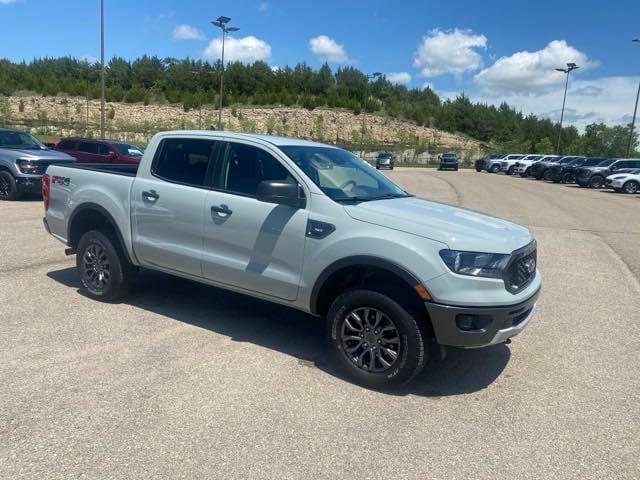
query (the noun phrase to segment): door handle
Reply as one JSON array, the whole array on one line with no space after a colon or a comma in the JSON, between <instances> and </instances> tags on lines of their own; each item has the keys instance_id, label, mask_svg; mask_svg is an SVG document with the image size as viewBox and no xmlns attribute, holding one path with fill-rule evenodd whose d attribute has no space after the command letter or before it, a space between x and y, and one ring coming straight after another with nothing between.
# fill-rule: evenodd
<instances>
[{"instance_id":1,"label":"door handle","mask_svg":"<svg viewBox=\"0 0 640 480\"><path fill-rule=\"evenodd\" d=\"M218 216L229 216L233 213L232 210L230 210L228 206L223 204L224 205L216 206L212 206L211 209L212 214L214 214Z\"/></svg>"},{"instance_id":2,"label":"door handle","mask_svg":"<svg viewBox=\"0 0 640 480\"><path fill-rule=\"evenodd\" d=\"M143 199L151 202L155 202L159 198L159 194L154 190L149 190L151 191L143 191L142 193Z\"/></svg>"}]
</instances>

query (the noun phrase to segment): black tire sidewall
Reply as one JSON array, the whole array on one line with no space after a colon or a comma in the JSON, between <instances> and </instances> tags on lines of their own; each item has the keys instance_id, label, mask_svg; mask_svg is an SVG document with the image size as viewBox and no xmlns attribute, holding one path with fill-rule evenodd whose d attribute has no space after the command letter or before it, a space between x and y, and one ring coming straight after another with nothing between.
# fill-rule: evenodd
<instances>
[{"instance_id":1,"label":"black tire sidewall","mask_svg":"<svg viewBox=\"0 0 640 480\"><path fill-rule=\"evenodd\" d=\"M601 188L604 182L604 177L597 175L593 177L592 177L589 182L589 186L593 188ZM597 183L596 185L596 181L597 179Z\"/></svg>"},{"instance_id":2,"label":"black tire sidewall","mask_svg":"<svg viewBox=\"0 0 640 480\"><path fill-rule=\"evenodd\" d=\"M109 301L117 299L127 293L130 287L131 281L131 273L126 260L122 256L114 245L114 241L104 233L95 229L84 234L79 241L76 256L76 266L83 290L92 298L103 301ZM82 263L84 254L87 248L95 243L105 250L110 266L111 275L109 284L107 288L101 291L95 290L86 280L83 273Z\"/></svg>"},{"instance_id":3,"label":"black tire sidewall","mask_svg":"<svg viewBox=\"0 0 640 480\"><path fill-rule=\"evenodd\" d=\"M11 201L17 200L19 197L19 193L17 188L17 184L15 179L11 173L3 170L4 171L0 171L0 176L8 179L11 190L8 195L4 197L0 197L0 200Z\"/></svg>"},{"instance_id":4,"label":"black tire sidewall","mask_svg":"<svg viewBox=\"0 0 640 480\"><path fill-rule=\"evenodd\" d=\"M370 388L390 388L404 385L417 375L423 368L427 357L426 352L427 345L422 332L413 316L393 300L378 292L367 290L353 290L340 295L333 303L327 315L327 337L332 360L357 383ZM361 370L348 359L343 350L341 340L341 324L347 314L357 307L372 307L383 311L395 324L401 339L400 350L400 357L394 365L387 371L376 373L371 373Z\"/></svg>"},{"instance_id":5,"label":"black tire sidewall","mask_svg":"<svg viewBox=\"0 0 640 480\"><path fill-rule=\"evenodd\" d=\"M632 180L627 182L623 185L622 191L625 193L632 194L638 193L638 192L640 189L640 184L634 180ZM632 184L636 185L636 189L635 192L627 192L627 185L631 185Z\"/></svg>"}]
</instances>

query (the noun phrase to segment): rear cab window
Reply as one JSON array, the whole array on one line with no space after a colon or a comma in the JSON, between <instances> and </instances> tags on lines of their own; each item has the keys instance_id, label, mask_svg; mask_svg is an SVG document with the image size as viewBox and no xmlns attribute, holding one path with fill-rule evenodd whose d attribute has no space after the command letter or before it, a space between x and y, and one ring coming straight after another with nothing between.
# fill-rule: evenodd
<instances>
[{"instance_id":1,"label":"rear cab window","mask_svg":"<svg viewBox=\"0 0 640 480\"><path fill-rule=\"evenodd\" d=\"M210 183L208 179L210 167L214 161L220 142L207 139L179 138L169 138L161 141L153 161L151 171L152 175L168 182L197 187L206 187Z\"/></svg>"}]
</instances>

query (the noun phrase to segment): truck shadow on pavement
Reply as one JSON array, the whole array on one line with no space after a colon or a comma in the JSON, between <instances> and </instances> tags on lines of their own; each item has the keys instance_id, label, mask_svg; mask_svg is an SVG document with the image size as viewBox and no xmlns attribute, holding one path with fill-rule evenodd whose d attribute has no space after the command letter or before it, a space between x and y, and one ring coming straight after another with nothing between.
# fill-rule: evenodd
<instances>
[{"instance_id":1,"label":"truck shadow on pavement","mask_svg":"<svg viewBox=\"0 0 640 480\"><path fill-rule=\"evenodd\" d=\"M301 366L316 368L346 382L351 381L329 363L324 338L324 323L322 319L290 308L154 271L142 270L138 276L135 290L121 302L147 311L224 335L238 342L249 342L297 358ZM475 392L487 388L502 372L510 359L510 350L505 344L474 350L450 350L444 359L432 359L426 366L422 373L407 386L382 392L391 395L417 395L434 398ZM49 278L82 294L75 268L67 268L46 273Z\"/></svg>"}]
</instances>

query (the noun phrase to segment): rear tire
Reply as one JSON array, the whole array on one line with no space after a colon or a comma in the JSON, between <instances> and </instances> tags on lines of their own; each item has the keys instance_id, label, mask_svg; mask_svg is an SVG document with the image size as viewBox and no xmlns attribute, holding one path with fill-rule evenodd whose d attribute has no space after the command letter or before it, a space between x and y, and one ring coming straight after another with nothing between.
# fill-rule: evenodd
<instances>
[{"instance_id":1,"label":"rear tire","mask_svg":"<svg viewBox=\"0 0 640 480\"><path fill-rule=\"evenodd\" d=\"M416 376L423 368L427 359L427 342L415 318L402 306L383 294L369 290L353 290L342 294L334 301L327 315L327 335L330 355L333 361L357 383L367 387L376 389L397 387L406 384Z\"/></svg>"},{"instance_id":2,"label":"rear tire","mask_svg":"<svg viewBox=\"0 0 640 480\"><path fill-rule=\"evenodd\" d=\"M95 230L91 230L85 233L79 240L76 257L76 265L83 289L91 298L102 301L112 301L120 298L128 294L132 287L136 272L136 268L127 261L118 242L112 233Z\"/></svg>"},{"instance_id":3,"label":"rear tire","mask_svg":"<svg viewBox=\"0 0 640 480\"><path fill-rule=\"evenodd\" d=\"M547 170L544 172L543 179L546 181L551 181L552 179L551 175L551 171Z\"/></svg>"},{"instance_id":4,"label":"rear tire","mask_svg":"<svg viewBox=\"0 0 640 480\"><path fill-rule=\"evenodd\" d=\"M634 194L638 193L639 190L640 192L640 183L634 180L630 180L623 185L622 190L624 193L629 194Z\"/></svg>"},{"instance_id":5,"label":"rear tire","mask_svg":"<svg viewBox=\"0 0 640 480\"><path fill-rule=\"evenodd\" d=\"M20 195L18 191L17 184L15 179L11 173L7 171L0 171L0 200L10 201L14 201L19 199Z\"/></svg>"},{"instance_id":6,"label":"rear tire","mask_svg":"<svg viewBox=\"0 0 640 480\"><path fill-rule=\"evenodd\" d=\"M594 175L589 181L589 186L592 188L600 188L604 185L605 181L604 177L600 175Z\"/></svg>"},{"instance_id":7,"label":"rear tire","mask_svg":"<svg viewBox=\"0 0 640 480\"><path fill-rule=\"evenodd\" d=\"M574 183L574 179L572 174L570 173L565 173L562 178L562 183L567 184L569 184Z\"/></svg>"},{"instance_id":8,"label":"rear tire","mask_svg":"<svg viewBox=\"0 0 640 480\"><path fill-rule=\"evenodd\" d=\"M492 165L490 169L490 173L498 173L500 169L501 168L497 165Z\"/></svg>"},{"instance_id":9,"label":"rear tire","mask_svg":"<svg viewBox=\"0 0 640 480\"><path fill-rule=\"evenodd\" d=\"M531 176L530 175L530 168L527 168L523 174L520 175L524 178Z\"/></svg>"}]
</instances>

